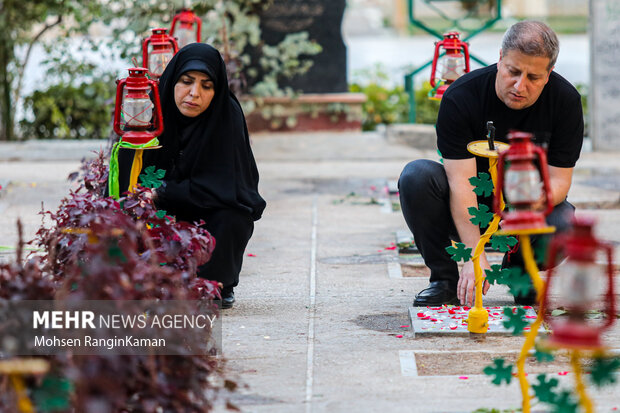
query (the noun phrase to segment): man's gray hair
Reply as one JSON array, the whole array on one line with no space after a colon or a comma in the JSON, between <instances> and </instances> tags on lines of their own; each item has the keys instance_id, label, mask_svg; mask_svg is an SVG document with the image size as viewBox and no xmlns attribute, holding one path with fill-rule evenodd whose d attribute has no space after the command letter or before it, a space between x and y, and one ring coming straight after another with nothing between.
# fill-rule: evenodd
<instances>
[{"instance_id":1,"label":"man's gray hair","mask_svg":"<svg viewBox=\"0 0 620 413\"><path fill-rule=\"evenodd\" d=\"M536 21L520 21L511 26L504 35L502 42L502 55L506 55L508 51L515 50L529 56L546 57L551 60L547 69L550 70L555 65L559 51L559 41L556 34L549 26L542 22Z\"/></svg>"}]
</instances>

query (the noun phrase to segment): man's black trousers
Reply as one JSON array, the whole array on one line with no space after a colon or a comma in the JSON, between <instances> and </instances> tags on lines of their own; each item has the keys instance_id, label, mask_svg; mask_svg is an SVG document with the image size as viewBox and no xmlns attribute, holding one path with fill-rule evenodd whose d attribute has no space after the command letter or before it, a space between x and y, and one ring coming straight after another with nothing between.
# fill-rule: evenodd
<instances>
[{"instance_id":1,"label":"man's black trousers","mask_svg":"<svg viewBox=\"0 0 620 413\"><path fill-rule=\"evenodd\" d=\"M448 280L455 291L458 282L459 274L457 264L447 252L445 248L451 245L451 240L459 241L456 228L450 212L449 197L449 187L446 173L443 165L434 161L422 159L413 161L406 165L398 182L401 207L406 222L414 237L414 241L431 273L430 281ZM556 233L566 231L570 226L571 219L574 214L574 208L569 202L565 201L556 206L546 219L548 224L556 227ZM517 250L510 254L509 267L517 266L524 267L521 252ZM553 235L540 235L531 237L533 248L544 238Z\"/></svg>"}]
</instances>

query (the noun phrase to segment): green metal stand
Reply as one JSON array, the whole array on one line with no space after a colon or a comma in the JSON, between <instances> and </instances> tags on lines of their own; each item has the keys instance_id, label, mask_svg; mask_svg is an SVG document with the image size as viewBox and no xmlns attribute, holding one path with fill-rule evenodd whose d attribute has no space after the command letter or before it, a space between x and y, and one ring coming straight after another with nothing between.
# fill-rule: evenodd
<instances>
[{"instance_id":1,"label":"green metal stand","mask_svg":"<svg viewBox=\"0 0 620 413\"><path fill-rule=\"evenodd\" d=\"M408 94L409 98L409 123L416 123L415 89L414 76L432 64L432 59L410 73L406 74L404 78L405 90ZM502 0L495 0L495 15L490 19L483 22L482 25L466 35L462 40L467 41L473 37L493 26L497 21L501 20L501 4ZM421 0L437 13L440 17L449 22L453 29L461 33L468 31L461 26L459 19L453 19L446 15L440 8L436 7L433 3L454 2L454 0ZM409 17L410 23L440 40L443 39L443 33L437 31L428 26L415 17L414 4L416 0L408 0ZM472 6L465 18L471 17L478 9L481 4L491 3L494 0L462 0L461 3L468 3ZM470 58L485 67L488 64L470 52Z\"/></svg>"}]
</instances>

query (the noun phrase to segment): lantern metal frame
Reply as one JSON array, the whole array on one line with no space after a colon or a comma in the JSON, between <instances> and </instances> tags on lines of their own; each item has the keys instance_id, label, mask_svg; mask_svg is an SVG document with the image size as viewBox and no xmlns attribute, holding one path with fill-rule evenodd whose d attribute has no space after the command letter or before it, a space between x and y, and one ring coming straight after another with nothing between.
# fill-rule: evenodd
<instances>
[{"instance_id":1,"label":"lantern metal frame","mask_svg":"<svg viewBox=\"0 0 620 413\"><path fill-rule=\"evenodd\" d=\"M128 69L129 76L118 81L113 126L114 131L120 136L122 141L135 145L144 145L163 133L163 120L159 93L156 81L146 78L147 69L135 67ZM154 114L151 121L143 126L128 126L126 121L124 127L130 130L124 130L121 126L121 119L122 105L127 98L143 98L148 95L149 90L152 92ZM123 96L125 90L127 95Z\"/></svg>"},{"instance_id":2,"label":"lantern metal frame","mask_svg":"<svg viewBox=\"0 0 620 413\"><path fill-rule=\"evenodd\" d=\"M515 235L549 233L554 232L555 228L546 224L545 218L553 209L546 153L541 147L532 142L533 134L514 130L508 133L509 149L500 153L498 161L498 186L503 194L508 208L500 211L500 197L494 197L494 212L501 213L502 221L502 233L509 233ZM534 210L534 208L514 210L515 202L508 199L504 188L506 169L511 168L517 169L529 166L538 170L543 187L542 192L545 197L545 211ZM510 166L506 167L506 162L510 162Z\"/></svg>"},{"instance_id":3,"label":"lantern metal frame","mask_svg":"<svg viewBox=\"0 0 620 413\"><path fill-rule=\"evenodd\" d=\"M594 350L599 350L604 347L601 340L601 334L615 322L615 304L613 269L613 246L596 238L593 233L594 219L586 217L574 217L573 222L573 228L567 233L559 235L553 239L549 247L548 262L549 267L540 310L544 315L545 320L551 328L552 332L546 344L550 346L573 349ZM566 262L574 262L590 264L596 264L596 256L597 252L603 252L607 258L606 273L608 288L604 295L606 308L605 307L606 321L598 327L586 325L585 308L577 304L573 309L583 314L582 323L572 319L560 321L551 317L545 309L549 307L551 286L554 280L557 281L557 257L562 251L566 257Z\"/></svg>"},{"instance_id":4,"label":"lantern metal frame","mask_svg":"<svg viewBox=\"0 0 620 413\"><path fill-rule=\"evenodd\" d=\"M193 27L194 23L196 24L196 42L201 42L201 34L202 22L200 18L191 10L187 8L183 8L174 16L171 24L170 35L174 37L175 35L175 30L177 27L177 23L179 23L180 27L188 28L189 27Z\"/></svg>"},{"instance_id":5,"label":"lantern metal frame","mask_svg":"<svg viewBox=\"0 0 620 413\"><path fill-rule=\"evenodd\" d=\"M459 55L462 50L463 54L458 58L463 58L464 62L464 73L468 73L470 70L470 60L468 43L460 40L460 33L455 31L454 31L443 34L443 40L435 42L435 49L432 64L430 80L430 83L433 89L429 93L429 97L432 99L441 100L444 93L454 81L441 79L442 83L437 83L437 66L440 58L444 58ZM445 56L441 51L442 47L445 51Z\"/></svg>"},{"instance_id":6,"label":"lantern metal frame","mask_svg":"<svg viewBox=\"0 0 620 413\"><path fill-rule=\"evenodd\" d=\"M144 39L142 46L142 59L143 67L147 68L150 77L154 78L158 78L162 75L153 73L149 60L150 55L156 51L161 51L166 50L171 47L172 49L172 55L177 54L179 47L175 38L167 33L167 29L163 28L153 28L150 36ZM151 52L148 51L149 44L152 48Z\"/></svg>"}]
</instances>

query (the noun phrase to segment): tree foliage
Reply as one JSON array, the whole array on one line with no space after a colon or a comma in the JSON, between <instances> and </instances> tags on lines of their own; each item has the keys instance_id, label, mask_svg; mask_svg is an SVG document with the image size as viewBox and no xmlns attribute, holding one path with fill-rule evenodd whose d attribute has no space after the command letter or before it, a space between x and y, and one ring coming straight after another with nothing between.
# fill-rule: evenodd
<instances>
[{"instance_id":1,"label":"tree foliage","mask_svg":"<svg viewBox=\"0 0 620 413\"><path fill-rule=\"evenodd\" d=\"M164 2L153 0L40 0L24 2L5 0L0 5L0 25L3 29L0 35L0 140L14 140L14 115L16 106L20 104L24 69L36 44L43 45L48 55L46 79L26 103L29 116L21 125L27 136L38 137L39 133L56 137L99 137L90 130L106 132L109 126L100 121L93 126L83 126L93 120L86 118L76 119L73 112L49 100L52 95L74 96L63 100L70 103L81 91L105 86L109 89L101 95L107 96L113 93L113 85L98 81L111 75L99 63L124 60L128 67L142 64L142 40L151 34L150 29L158 27L170 28L173 16L184 6L190 7L202 20L202 41L211 44L220 50L227 65L230 87L236 94L247 93L263 96L282 94L277 82L283 79L305 73L311 65L310 56L320 52L322 48L303 32L290 34L278 45L262 45L260 34L259 15L273 0L175 0ZM98 102L93 102L93 110L100 116L109 116L110 107ZM258 76L259 72L269 74L253 81L252 90L246 90L246 77ZM259 51L259 60L253 62L249 53L250 48ZM251 65L259 65L262 70L252 70Z\"/></svg>"}]
</instances>

